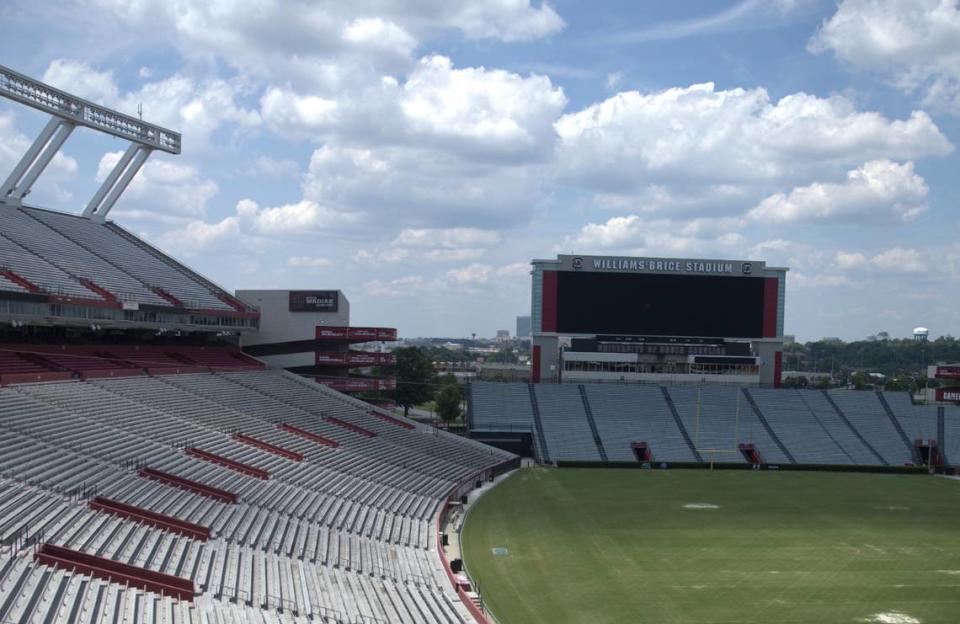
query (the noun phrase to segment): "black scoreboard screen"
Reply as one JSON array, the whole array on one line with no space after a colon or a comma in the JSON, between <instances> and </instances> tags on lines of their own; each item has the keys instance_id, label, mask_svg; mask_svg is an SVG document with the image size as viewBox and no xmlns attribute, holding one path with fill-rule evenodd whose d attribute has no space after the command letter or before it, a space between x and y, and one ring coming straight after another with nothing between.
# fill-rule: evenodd
<instances>
[{"instance_id":1,"label":"black scoreboard screen","mask_svg":"<svg viewBox=\"0 0 960 624\"><path fill-rule=\"evenodd\" d=\"M763 336L765 280L761 278L663 274L580 272L560 271L557 275L557 331L561 333L610 334L657 336L727 337L758 338Z\"/></svg>"}]
</instances>

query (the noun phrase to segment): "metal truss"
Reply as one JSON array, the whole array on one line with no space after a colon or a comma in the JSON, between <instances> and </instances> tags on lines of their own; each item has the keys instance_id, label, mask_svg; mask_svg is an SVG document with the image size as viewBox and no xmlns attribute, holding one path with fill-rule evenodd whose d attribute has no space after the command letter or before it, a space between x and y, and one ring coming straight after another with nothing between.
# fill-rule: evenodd
<instances>
[{"instance_id":1,"label":"metal truss","mask_svg":"<svg viewBox=\"0 0 960 624\"><path fill-rule=\"evenodd\" d=\"M76 97L0 65L0 95L52 115L51 119L0 187L0 203L19 205L29 193L33 185L77 126L90 128L131 142L128 149L88 204L83 214L89 218L102 221L152 152L158 150L177 155L181 150L181 138L180 134Z\"/></svg>"}]
</instances>

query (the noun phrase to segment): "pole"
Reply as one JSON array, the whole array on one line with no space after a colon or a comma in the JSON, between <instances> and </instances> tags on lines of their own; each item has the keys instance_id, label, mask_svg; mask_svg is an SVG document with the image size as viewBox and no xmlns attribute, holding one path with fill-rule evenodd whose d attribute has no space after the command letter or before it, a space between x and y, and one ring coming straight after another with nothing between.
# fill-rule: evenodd
<instances>
[{"instance_id":1,"label":"pole","mask_svg":"<svg viewBox=\"0 0 960 624\"><path fill-rule=\"evenodd\" d=\"M694 446L699 448L700 413L701 411L701 397L702 385L698 385L697 407L696 410L695 431L695 435Z\"/></svg>"}]
</instances>

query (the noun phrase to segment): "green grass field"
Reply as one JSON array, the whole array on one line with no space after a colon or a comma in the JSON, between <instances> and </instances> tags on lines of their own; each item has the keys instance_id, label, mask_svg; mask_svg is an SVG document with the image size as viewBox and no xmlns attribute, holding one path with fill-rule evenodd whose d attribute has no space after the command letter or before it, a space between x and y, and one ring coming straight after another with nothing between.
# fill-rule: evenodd
<instances>
[{"instance_id":1,"label":"green grass field","mask_svg":"<svg viewBox=\"0 0 960 624\"><path fill-rule=\"evenodd\" d=\"M484 495L469 513L462 537L465 563L490 609L503 624L582 622L804 624L879 622L895 624L957 624L960 620L960 482L926 476L787 472L597 469L531 469L517 473ZM507 555L493 555L492 548L507 548Z\"/></svg>"}]
</instances>

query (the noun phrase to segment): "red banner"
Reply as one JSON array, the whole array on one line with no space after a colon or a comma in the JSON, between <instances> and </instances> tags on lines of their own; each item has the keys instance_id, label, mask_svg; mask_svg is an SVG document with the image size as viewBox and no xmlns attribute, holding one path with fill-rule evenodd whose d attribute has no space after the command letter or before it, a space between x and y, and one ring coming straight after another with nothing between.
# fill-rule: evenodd
<instances>
[{"instance_id":1,"label":"red banner","mask_svg":"<svg viewBox=\"0 0 960 624\"><path fill-rule=\"evenodd\" d=\"M397 337L397 330L393 328L359 327L342 327L316 326L316 338L334 340L348 340L357 342L374 341L396 341Z\"/></svg>"},{"instance_id":2,"label":"red banner","mask_svg":"<svg viewBox=\"0 0 960 624\"><path fill-rule=\"evenodd\" d=\"M934 377L938 379L960 379L960 366L936 366Z\"/></svg>"},{"instance_id":3,"label":"red banner","mask_svg":"<svg viewBox=\"0 0 960 624\"><path fill-rule=\"evenodd\" d=\"M346 351L344 352L318 352L316 355L316 365L323 365L352 366L371 366L378 365L391 366L396 364L396 356L391 353L361 352L359 351Z\"/></svg>"},{"instance_id":4,"label":"red banner","mask_svg":"<svg viewBox=\"0 0 960 624\"><path fill-rule=\"evenodd\" d=\"M381 379L345 378L342 379L318 378L317 382L336 390L345 392L395 390L396 386L396 380L391 378Z\"/></svg>"},{"instance_id":5,"label":"red banner","mask_svg":"<svg viewBox=\"0 0 960 624\"><path fill-rule=\"evenodd\" d=\"M937 401L951 401L960 403L960 386L955 388L936 388L935 397Z\"/></svg>"}]
</instances>

